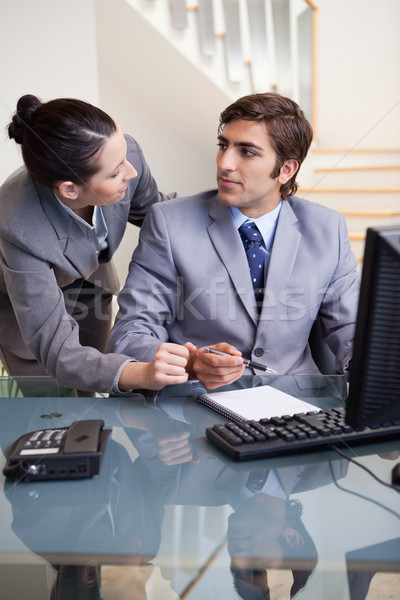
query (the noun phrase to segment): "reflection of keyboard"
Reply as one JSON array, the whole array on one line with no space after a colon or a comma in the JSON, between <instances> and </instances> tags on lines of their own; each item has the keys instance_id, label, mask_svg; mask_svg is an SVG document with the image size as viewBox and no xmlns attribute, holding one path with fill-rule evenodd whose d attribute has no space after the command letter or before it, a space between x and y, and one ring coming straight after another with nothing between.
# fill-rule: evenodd
<instances>
[{"instance_id":1,"label":"reflection of keyboard","mask_svg":"<svg viewBox=\"0 0 400 600\"><path fill-rule=\"evenodd\" d=\"M339 446L348 445L365 444L377 441L383 441L393 438L400 438L400 420L392 423L385 423L379 426L359 428L355 429L345 423L344 418L344 408L336 408L317 412L300 413L292 416L275 417L270 419L262 419L258 421L241 421L215 425L206 430L207 438L223 452L238 460L247 460L328 449L332 445Z\"/></svg>"}]
</instances>

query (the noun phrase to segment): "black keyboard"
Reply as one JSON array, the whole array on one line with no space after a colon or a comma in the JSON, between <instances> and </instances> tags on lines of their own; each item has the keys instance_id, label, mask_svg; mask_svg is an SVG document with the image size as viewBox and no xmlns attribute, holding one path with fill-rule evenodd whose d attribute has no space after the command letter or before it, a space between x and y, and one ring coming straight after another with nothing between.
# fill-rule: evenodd
<instances>
[{"instance_id":1,"label":"black keyboard","mask_svg":"<svg viewBox=\"0 0 400 600\"><path fill-rule=\"evenodd\" d=\"M358 428L356 429L345 423L345 408L334 408L333 409L311 412L254 421L248 420L218 424L206 429L207 438L223 452L239 461L328 449L333 445L338 446L364 444L396 438L400 440L400 420L393 422L384 423L378 426Z\"/></svg>"}]
</instances>

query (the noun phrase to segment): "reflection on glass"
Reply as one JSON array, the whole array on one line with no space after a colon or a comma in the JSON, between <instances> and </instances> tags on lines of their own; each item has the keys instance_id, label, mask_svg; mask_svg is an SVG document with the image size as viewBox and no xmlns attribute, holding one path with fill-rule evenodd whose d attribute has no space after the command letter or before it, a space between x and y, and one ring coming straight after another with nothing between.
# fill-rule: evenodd
<instances>
[{"instance_id":1,"label":"reflection on glass","mask_svg":"<svg viewBox=\"0 0 400 600\"><path fill-rule=\"evenodd\" d=\"M231 569L236 589L242 599L248 600L259 598L268 598L269 589L268 582L268 569L285 568L286 564L298 565L292 569L293 583L289 594L292 599L300 589L304 587L317 562L317 550L301 519L302 507L298 500L292 500L264 494L257 494L251 497L230 516L228 528L228 549L231 556Z\"/></svg>"},{"instance_id":2,"label":"reflection on glass","mask_svg":"<svg viewBox=\"0 0 400 600\"><path fill-rule=\"evenodd\" d=\"M296 457L237 464L222 456L205 441L204 427L215 420L215 414L198 408L189 386L182 386L174 395L172 389L154 399L140 394L122 398L70 398L66 401L55 398L2 400L3 413L22 431L38 429L42 413L60 410L62 425L83 415L87 418L104 418L107 427L113 427L113 436L109 440L99 476L90 480L62 482L43 482L15 485L6 481L4 488L5 502L12 511L12 530L29 549L53 566L55 579L50 600L86 598L97 599L101 598L103 565L135 565L146 570L146 578L153 569L151 562L159 563L166 586L179 596L188 587L178 572L180 562L186 560L185 549L192 552L193 566L186 567L185 576L196 580L202 560L210 556L206 530L217 511L220 520L213 540L214 548L224 547L224 561L212 575L224 577L227 600L237 594L247 600L268 598L269 570L286 569L292 572L291 598L311 584L310 576L316 568L318 557L315 545L303 523L302 507L295 497L299 494L325 486L346 476L349 462L341 459L331 460L331 455L305 459L300 455ZM3 420L0 424L0 439L4 450L15 436ZM281 384L302 387L306 400L311 392L310 380L291 379ZM318 386L319 398L329 398L326 389L336 389L336 378L332 387ZM165 556L172 566L165 569ZM198 547L206 547L206 552L200 553ZM351 600L363 600L361 595Z\"/></svg>"}]
</instances>

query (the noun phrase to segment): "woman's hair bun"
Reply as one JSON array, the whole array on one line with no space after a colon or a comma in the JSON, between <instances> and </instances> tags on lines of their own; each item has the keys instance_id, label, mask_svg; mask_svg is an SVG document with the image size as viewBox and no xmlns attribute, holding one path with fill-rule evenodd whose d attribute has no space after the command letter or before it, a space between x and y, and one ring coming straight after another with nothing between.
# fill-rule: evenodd
<instances>
[{"instance_id":1,"label":"woman's hair bun","mask_svg":"<svg viewBox=\"0 0 400 600\"><path fill-rule=\"evenodd\" d=\"M21 144L23 140L24 132L26 128L31 126L33 121L34 115L37 110L42 104L40 100L35 95L27 94L18 99L17 108L11 122L8 127L8 134L10 139L14 139L16 143Z\"/></svg>"}]
</instances>

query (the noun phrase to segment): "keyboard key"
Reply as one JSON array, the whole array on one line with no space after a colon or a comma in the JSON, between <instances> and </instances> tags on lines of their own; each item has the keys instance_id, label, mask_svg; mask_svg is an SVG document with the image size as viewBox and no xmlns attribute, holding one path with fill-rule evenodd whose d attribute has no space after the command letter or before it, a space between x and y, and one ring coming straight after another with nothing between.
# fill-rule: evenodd
<instances>
[{"instance_id":1,"label":"keyboard key","mask_svg":"<svg viewBox=\"0 0 400 600\"><path fill-rule=\"evenodd\" d=\"M207 438L227 454L237 460L246 460L305 452L327 450L330 446L353 445L400 438L400 422L386 423L375 427L363 427L355 429L345 422L344 407L320 411L312 411L289 416L262 419L258 421L243 421L236 423L219 424L206 430Z\"/></svg>"}]
</instances>

